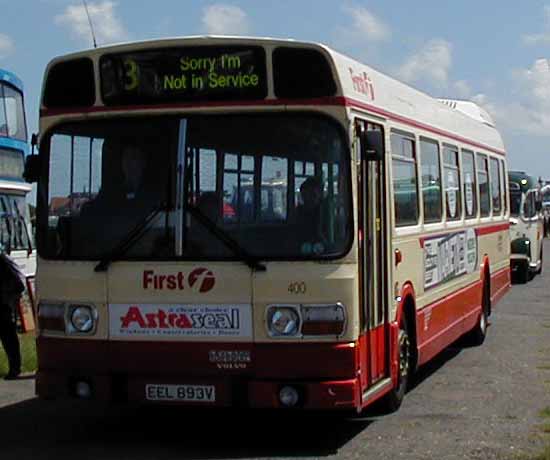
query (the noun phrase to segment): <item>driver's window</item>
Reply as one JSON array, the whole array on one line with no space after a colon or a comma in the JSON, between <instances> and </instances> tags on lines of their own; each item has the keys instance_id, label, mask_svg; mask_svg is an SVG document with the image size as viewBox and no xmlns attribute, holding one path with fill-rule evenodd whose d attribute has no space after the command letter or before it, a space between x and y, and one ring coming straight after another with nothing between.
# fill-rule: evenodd
<instances>
[{"instance_id":1,"label":"driver's window","mask_svg":"<svg viewBox=\"0 0 550 460\"><path fill-rule=\"evenodd\" d=\"M535 201L535 197L534 192L530 192L526 195L525 200L523 206L523 214L525 218L533 218L536 214Z\"/></svg>"},{"instance_id":2,"label":"driver's window","mask_svg":"<svg viewBox=\"0 0 550 460\"><path fill-rule=\"evenodd\" d=\"M11 219L7 197L0 196L0 243L2 247L0 249L8 253L11 252L12 246L12 231L10 219Z\"/></svg>"}]
</instances>

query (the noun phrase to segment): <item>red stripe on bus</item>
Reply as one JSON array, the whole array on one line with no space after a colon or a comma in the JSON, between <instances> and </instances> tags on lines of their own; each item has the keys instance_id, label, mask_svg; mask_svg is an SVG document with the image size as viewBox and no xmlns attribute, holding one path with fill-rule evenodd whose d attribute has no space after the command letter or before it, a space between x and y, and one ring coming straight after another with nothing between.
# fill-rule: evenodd
<instances>
[{"instance_id":1,"label":"red stripe on bus","mask_svg":"<svg viewBox=\"0 0 550 460\"><path fill-rule=\"evenodd\" d=\"M271 106L340 106L361 108L416 128L421 129L479 148L504 156L506 152L468 139L458 135L409 118L351 98L340 97L326 97L307 99L274 99L243 101L208 101L199 103L188 103L148 105L101 107L92 107L65 109L40 109L40 116L53 116L67 114L128 111L139 110L161 110L185 108L240 107L247 107L256 106L260 107Z\"/></svg>"},{"instance_id":2,"label":"red stripe on bus","mask_svg":"<svg viewBox=\"0 0 550 460\"><path fill-rule=\"evenodd\" d=\"M482 281L478 280L428 305L417 311L417 324L419 364L424 364L474 326L481 310L482 290Z\"/></svg>"},{"instance_id":3,"label":"red stripe on bus","mask_svg":"<svg viewBox=\"0 0 550 460\"><path fill-rule=\"evenodd\" d=\"M346 99L342 97L326 97L324 98L300 99L274 99L243 101L209 101L198 103L189 102L189 103L166 104L144 105L120 106L105 107L105 106L95 107L85 107L66 109L40 109L40 116L54 116L67 114L71 114L105 112L107 113L112 112L142 110L161 110L187 108L193 108L197 109L204 108L227 107L246 107L255 106L259 107L272 106L330 106L346 106Z\"/></svg>"},{"instance_id":4,"label":"red stripe on bus","mask_svg":"<svg viewBox=\"0 0 550 460\"><path fill-rule=\"evenodd\" d=\"M508 231L510 226L509 221L508 223L498 224L489 226L481 227L475 229L476 233L476 235L480 236L499 232L504 231Z\"/></svg>"},{"instance_id":5,"label":"red stripe on bus","mask_svg":"<svg viewBox=\"0 0 550 460\"><path fill-rule=\"evenodd\" d=\"M474 229L477 236L480 236L495 233L502 231L509 231L509 223L502 223L504 224L499 224L488 226L483 227L479 227ZM454 229L447 232L434 235L430 235L425 237L419 237L419 243L421 248L424 248L425 242L427 240L443 237L449 234L454 233L457 231Z\"/></svg>"},{"instance_id":6,"label":"red stripe on bus","mask_svg":"<svg viewBox=\"0 0 550 460\"><path fill-rule=\"evenodd\" d=\"M469 145L473 147L480 148L501 155L505 155L505 151L488 146L468 139L458 135L432 126L424 123L418 122L410 118L402 116L354 99L348 98L344 98L346 102L346 106L356 107L370 111L388 118L416 128L425 130Z\"/></svg>"},{"instance_id":7,"label":"red stripe on bus","mask_svg":"<svg viewBox=\"0 0 550 460\"><path fill-rule=\"evenodd\" d=\"M483 280L478 280L436 301L417 310L417 325L419 356L419 364L425 363L460 336L472 329L477 322L481 309ZM508 266L491 275L491 294L492 308L510 288L510 272Z\"/></svg>"},{"instance_id":8,"label":"red stripe on bus","mask_svg":"<svg viewBox=\"0 0 550 460\"><path fill-rule=\"evenodd\" d=\"M508 292L511 287L511 276L510 267L508 266L496 272L491 274L491 301L493 306Z\"/></svg>"}]
</instances>

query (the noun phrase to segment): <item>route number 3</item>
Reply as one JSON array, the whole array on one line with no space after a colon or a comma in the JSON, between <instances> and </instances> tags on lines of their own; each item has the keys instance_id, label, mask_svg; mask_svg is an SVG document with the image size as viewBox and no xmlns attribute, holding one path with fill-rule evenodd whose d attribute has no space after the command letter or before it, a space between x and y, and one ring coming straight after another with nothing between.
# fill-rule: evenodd
<instances>
[{"instance_id":1,"label":"route number 3","mask_svg":"<svg viewBox=\"0 0 550 460\"><path fill-rule=\"evenodd\" d=\"M289 284L288 288L288 292L292 294L305 294L307 290L307 287L305 282L293 282Z\"/></svg>"},{"instance_id":2,"label":"route number 3","mask_svg":"<svg viewBox=\"0 0 550 460\"><path fill-rule=\"evenodd\" d=\"M139 84L138 69L137 63L133 59L128 59L124 61L125 77L125 82L124 89L127 91L131 91L137 88Z\"/></svg>"}]
</instances>

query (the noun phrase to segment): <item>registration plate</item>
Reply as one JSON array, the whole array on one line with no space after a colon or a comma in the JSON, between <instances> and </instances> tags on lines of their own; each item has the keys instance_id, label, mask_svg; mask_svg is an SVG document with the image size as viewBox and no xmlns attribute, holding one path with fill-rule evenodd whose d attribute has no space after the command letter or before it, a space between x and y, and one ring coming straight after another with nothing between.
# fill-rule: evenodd
<instances>
[{"instance_id":1,"label":"registration plate","mask_svg":"<svg viewBox=\"0 0 550 460\"><path fill-rule=\"evenodd\" d=\"M216 402L215 386L211 385L167 385L147 384L145 387L145 395L147 400L154 401L173 401L196 402Z\"/></svg>"}]
</instances>

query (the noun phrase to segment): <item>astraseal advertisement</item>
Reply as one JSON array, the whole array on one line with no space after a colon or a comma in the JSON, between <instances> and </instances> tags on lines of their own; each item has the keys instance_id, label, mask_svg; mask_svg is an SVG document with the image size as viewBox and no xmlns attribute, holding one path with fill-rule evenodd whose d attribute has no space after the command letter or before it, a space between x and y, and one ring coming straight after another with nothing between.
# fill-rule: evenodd
<instances>
[{"instance_id":1,"label":"astraseal advertisement","mask_svg":"<svg viewBox=\"0 0 550 460\"><path fill-rule=\"evenodd\" d=\"M204 338L252 338L251 306L246 304L228 305L183 305L151 304L110 304L109 308L110 326L110 337L115 338Z\"/></svg>"},{"instance_id":2,"label":"astraseal advertisement","mask_svg":"<svg viewBox=\"0 0 550 460\"><path fill-rule=\"evenodd\" d=\"M424 240L424 288L428 290L464 274L471 273L475 270L477 265L478 251L477 236L473 228L462 231L438 236Z\"/></svg>"}]
</instances>

